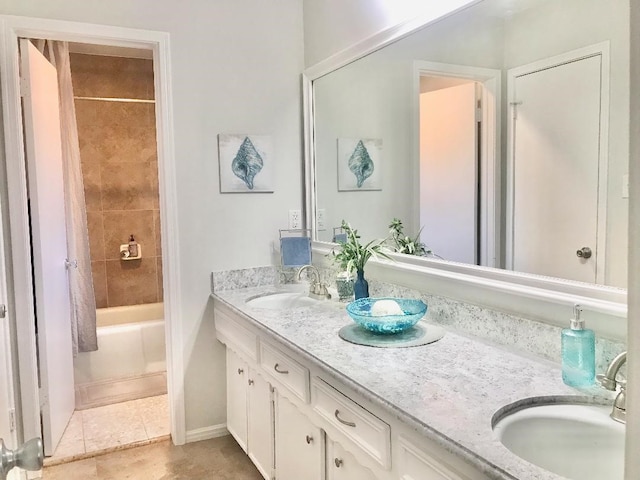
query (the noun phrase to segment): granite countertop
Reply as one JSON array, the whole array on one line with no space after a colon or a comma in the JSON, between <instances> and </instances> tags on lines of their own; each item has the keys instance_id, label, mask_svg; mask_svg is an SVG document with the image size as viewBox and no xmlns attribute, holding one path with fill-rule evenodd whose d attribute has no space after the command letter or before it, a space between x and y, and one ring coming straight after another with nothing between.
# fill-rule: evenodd
<instances>
[{"instance_id":1,"label":"granite countertop","mask_svg":"<svg viewBox=\"0 0 640 480\"><path fill-rule=\"evenodd\" d=\"M344 304L334 301L319 302L315 305L285 311L251 307L245 302L250 298L282 290L283 287L263 286L216 292L213 298L245 316L268 335L283 343L336 379L350 387L397 418L451 452L465 459L490 478L502 480L509 479L557 480L563 478L529 463L510 452L494 436L491 424L493 415L506 405L532 397L557 396L582 396L601 397L603 390L596 387L582 391L563 385L560 366L551 362L448 330L444 338L433 344L408 348L375 348L348 343L337 336L338 330L352 321L344 309Z\"/></svg>"}]
</instances>

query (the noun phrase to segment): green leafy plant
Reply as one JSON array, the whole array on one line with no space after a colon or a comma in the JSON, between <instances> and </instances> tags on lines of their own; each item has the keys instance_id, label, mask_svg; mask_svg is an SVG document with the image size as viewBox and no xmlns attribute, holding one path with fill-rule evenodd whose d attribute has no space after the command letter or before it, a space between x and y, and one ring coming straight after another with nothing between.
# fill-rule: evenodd
<instances>
[{"instance_id":1,"label":"green leafy plant","mask_svg":"<svg viewBox=\"0 0 640 480\"><path fill-rule=\"evenodd\" d=\"M403 225L401 220L395 217L389 225L391 239L394 243L393 247L396 252L412 255L425 256L433 253L432 250L427 248L425 244L420 241L421 228L417 235L413 238L403 233Z\"/></svg>"},{"instance_id":2,"label":"green leafy plant","mask_svg":"<svg viewBox=\"0 0 640 480\"><path fill-rule=\"evenodd\" d=\"M331 253L334 263L338 264L340 268L349 273L359 270L363 270L366 263L372 257L376 258L379 257L390 259L390 257L382 251L385 247L386 239L374 239L364 245L360 244L360 236L357 231L350 226L350 224L343 220L341 226L347 237L346 242L338 242L340 246L338 252L334 249Z\"/></svg>"}]
</instances>

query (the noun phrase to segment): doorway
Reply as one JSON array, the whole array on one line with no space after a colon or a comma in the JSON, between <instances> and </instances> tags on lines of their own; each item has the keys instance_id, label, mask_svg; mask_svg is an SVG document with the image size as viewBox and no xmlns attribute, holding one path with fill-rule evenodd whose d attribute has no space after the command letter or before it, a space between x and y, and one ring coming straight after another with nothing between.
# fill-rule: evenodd
<instances>
[{"instance_id":1,"label":"doorway","mask_svg":"<svg viewBox=\"0 0 640 480\"><path fill-rule=\"evenodd\" d=\"M414 89L416 180L416 197L421 199L417 215L422 231L422 240L436 255L448 260L478 265L496 267L500 266L500 120L501 74L499 70L431 62L415 61L414 66ZM461 122L467 131L464 152L457 137ZM446 105L457 103L455 116ZM449 129L445 135L443 128Z\"/></svg>"},{"instance_id":2,"label":"doorway","mask_svg":"<svg viewBox=\"0 0 640 480\"><path fill-rule=\"evenodd\" d=\"M507 268L517 271L590 283L604 283L606 235L608 97L608 46L601 44L509 70L510 125L507 188Z\"/></svg>"},{"instance_id":3,"label":"doorway","mask_svg":"<svg viewBox=\"0 0 640 480\"><path fill-rule=\"evenodd\" d=\"M26 176L20 95L20 84L18 72L18 38L52 39L150 50L153 57L154 90L156 94L156 119L158 155L160 225L164 256L162 285L171 286L163 291L165 324L168 397L172 439L177 445L185 442L184 403L181 383L183 369L181 332L178 322L171 322L178 314L179 284L176 280L177 272L177 246L175 202L175 169L172 138L170 73L168 58L168 35L163 33L18 17L3 17L1 25L4 39L1 50L3 101L5 125L5 145L9 208L12 270L10 276L13 310L9 312L16 331L16 346L19 368L20 412L18 441L40 435L41 420L35 333L35 319L31 270L32 258L29 243L29 224L26 212Z\"/></svg>"}]
</instances>

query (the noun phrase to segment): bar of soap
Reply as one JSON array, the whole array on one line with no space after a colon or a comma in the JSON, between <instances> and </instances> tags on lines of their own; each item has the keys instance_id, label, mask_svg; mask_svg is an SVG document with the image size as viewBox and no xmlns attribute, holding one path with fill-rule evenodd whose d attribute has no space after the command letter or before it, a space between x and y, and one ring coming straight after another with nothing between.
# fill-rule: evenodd
<instances>
[{"instance_id":1,"label":"bar of soap","mask_svg":"<svg viewBox=\"0 0 640 480\"><path fill-rule=\"evenodd\" d=\"M393 300L386 299L384 300L379 300L374 303L371 309L371 315L374 316L399 315L404 315L403 311L397 302Z\"/></svg>"}]
</instances>

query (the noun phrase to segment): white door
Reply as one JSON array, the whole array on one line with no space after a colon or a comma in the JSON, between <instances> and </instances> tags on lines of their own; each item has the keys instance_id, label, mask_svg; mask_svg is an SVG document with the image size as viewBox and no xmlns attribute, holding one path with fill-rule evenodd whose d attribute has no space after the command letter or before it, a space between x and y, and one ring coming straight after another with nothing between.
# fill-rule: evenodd
<instances>
[{"instance_id":1,"label":"white door","mask_svg":"<svg viewBox=\"0 0 640 480\"><path fill-rule=\"evenodd\" d=\"M67 249L65 222L64 195L57 79L55 68L46 60L28 40L20 39L21 63L25 88L23 102L25 141L27 164L36 320L41 390L41 405L42 429L45 455L52 455L73 412L75 404L70 314L70 303L66 265Z\"/></svg>"},{"instance_id":2,"label":"white door","mask_svg":"<svg viewBox=\"0 0 640 480\"><path fill-rule=\"evenodd\" d=\"M513 140L512 253L512 270L593 283L595 281L599 254L597 247L598 217L598 192L601 130L601 55L589 57L515 76L509 96L514 102L512 135ZM584 247L592 251L590 258L580 257L576 253Z\"/></svg>"},{"instance_id":3,"label":"white door","mask_svg":"<svg viewBox=\"0 0 640 480\"><path fill-rule=\"evenodd\" d=\"M276 396L276 434L275 438L276 452L276 471L278 480L323 480L324 442L322 431L310 422L308 418L297 409L294 405L281 395Z\"/></svg>"},{"instance_id":4,"label":"white door","mask_svg":"<svg viewBox=\"0 0 640 480\"><path fill-rule=\"evenodd\" d=\"M271 385L250 368L247 382L248 402L248 455L265 479L271 479L274 463L274 418Z\"/></svg>"},{"instance_id":5,"label":"white door","mask_svg":"<svg viewBox=\"0 0 640 480\"><path fill-rule=\"evenodd\" d=\"M233 436L244 451L247 452L247 388L248 368L247 364L238 357L231 349L226 348L226 362L227 370L226 374L227 392L227 429Z\"/></svg>"},{"instance_id":6,"label":"white door","mask_svg":"<svg viewBox=\"0 0 640 480\"><path fill-rule=\"evenodd\" d=\"M422 229L421 240L443 259L477 265L478 239L478 171L477 140L478 130L476 118L476 85L473 82L420 94L420 222Z\"/></svg>"},{"instance_id":7,"label":"white door","mask_svg":"<svg viewBox=\"0 0 640 480\"><path fill-rule=\"evenodd\" d=\"M327 441L327 453L326 457L327 465L327 480L376 480L376 478L370 470L358 463L353 455L346 450L339 444L329 439Z\"/></svg>"}]
</instances>

